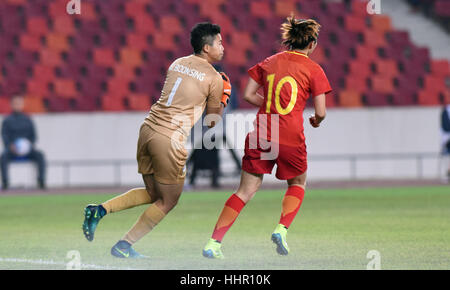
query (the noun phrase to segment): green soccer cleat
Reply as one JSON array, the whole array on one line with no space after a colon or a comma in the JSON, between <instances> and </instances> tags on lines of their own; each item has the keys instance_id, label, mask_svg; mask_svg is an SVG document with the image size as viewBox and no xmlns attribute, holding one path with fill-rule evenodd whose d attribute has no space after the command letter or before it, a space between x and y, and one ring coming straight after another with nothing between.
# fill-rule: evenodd
<instances>
[{"instance_id":1,"label":"green soccer cleat","mask_svg":"<svg viewBox=\"0 0 450 290\"><path fill-rule=\"evenodd\" d=\"M207 258L216 259L224 259L224 256L221 250L221 243L211 238L206 245L203 250L203 256Z\"/></svg>"},{"instance_id":2,"label":"green soccer cleat","mask_svg":"<svg viewBox=\"0 0 450 290\"><path fill-rule=\"evenodd\" d=\"M272 234L271 239L277 246L276 252L280 255L288 255L289 252L289 248L286 241L287 229L284 225L280 224L278 224L278 225Z\"/></svg>"},{"instance_id":3,"label":"green soccer cleat","mask_svg":"<svg viewBox=\"0 0 450 290\"><path fill-rule=\"evenodd\" d=\"M133 249L129 243L123 240L119 240L111 249L111 254L115 257L119 258L140 259L144 259L149 257L140 254Z\"/></svg>"},{"instance_id":4,"label":"green soccer cleat","mask_svg":"<svg viewBox=\"0 0 450 290\"><path fill-rule=\"evenodd\" d=\"M94 238L94 234L97 226L100 220L106 213L105 209L99 205L91 204L84 209L84 214L85 218L82 226L83 232L85 236L88 241L92 241Z\"/></svg>"}]
</instances>

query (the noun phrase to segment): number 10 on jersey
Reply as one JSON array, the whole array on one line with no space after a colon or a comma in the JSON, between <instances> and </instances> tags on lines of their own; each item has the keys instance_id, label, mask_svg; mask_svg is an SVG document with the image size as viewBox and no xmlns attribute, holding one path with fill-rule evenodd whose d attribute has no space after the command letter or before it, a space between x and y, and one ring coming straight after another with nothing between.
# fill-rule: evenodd
<instances>
[{"instance_id":1,"label":"number 10 on jersey","mask_svg":"<svg viewBox=\"0 0 450 290\"><path fill-rule=\"evenodd\" d=\"M276 85L275 92L275 108L277 112L281 115L286 115L290 113L293 109L296 103L297 99L298 88L297 83L294 78L290 76L286 76L280 79ZM272 104L273 92L274 85L275 79L275 74L271 74L267 76L268 87L268 91L266 109L266 113L271 113L270 109ZM290 83L291 89L290 100L288 105L285 109L281 105L281 101L280 97L281 91L283 87L286 83Z\"/></svg>"}]
</instances>

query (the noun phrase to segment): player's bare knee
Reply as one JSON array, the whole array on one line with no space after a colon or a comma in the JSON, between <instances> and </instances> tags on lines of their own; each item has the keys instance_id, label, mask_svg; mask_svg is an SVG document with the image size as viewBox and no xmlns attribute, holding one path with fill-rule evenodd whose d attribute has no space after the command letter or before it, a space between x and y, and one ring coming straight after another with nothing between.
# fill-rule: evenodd
<instances>
[{"instance_id":1,"label":"player's bare knee","mask_svg":"<svg viewBox=\"0 0 450 290\"><path fill-rule=\"evenodd\" d=\"M237 196L245 203L246 203L251 200L254 196L256 192L256 190L252 191L246 190L238 190L236 193Z\"/></svg>"}]
</instances>

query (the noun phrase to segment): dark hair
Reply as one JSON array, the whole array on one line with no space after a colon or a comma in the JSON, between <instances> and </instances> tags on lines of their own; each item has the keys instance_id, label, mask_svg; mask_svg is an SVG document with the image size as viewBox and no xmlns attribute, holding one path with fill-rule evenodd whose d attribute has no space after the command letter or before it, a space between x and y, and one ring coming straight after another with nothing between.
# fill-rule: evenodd
<instances>
[{"instance_id":1,"label":"dark hair","mask_svg":"<svg viewBox=\"0 0 450 290\"><path fill-rule=\"evenodd\" d=\"M318 36L321 25L313 19L297 19L292 15L287 18L287 22L286 22L281 25L282 37L282 43L290 49L303 49L307 47L312 41L317 41Z\"/></svg>"},{"instance_id":2,"label":"dark hair","mask_svg":"<svg viewBox=\"0 0 450 290\"><path fill-rule=\"evenodd\" d=\"M204 23L199 23L194 26L191 31L190 38L191 45L193 49L195 54L200 54L203 48L206 44L212 45L214 40L215 36L220 33L221 29L219 25L213 24L206 22L202 22Z\"/></svg>"}]
</instances>

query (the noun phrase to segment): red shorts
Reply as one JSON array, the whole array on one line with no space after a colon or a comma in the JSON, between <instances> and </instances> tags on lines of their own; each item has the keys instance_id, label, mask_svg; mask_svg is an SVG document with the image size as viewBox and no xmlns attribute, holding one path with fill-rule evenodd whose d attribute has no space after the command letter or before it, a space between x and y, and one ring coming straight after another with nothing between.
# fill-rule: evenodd
<instances>
[{"instance_id":1,"label":"red shorts","mask_svg":"<svg viewBox=\"0 0 450 290\"><path fill-rule=\"evenodd\" d=\"M272 148L266 149L268 150L261 149L259 143L256 149L250 149L249 144L249 135L247 135L245 143L245 153L242 162L242 169L248 173L259 174L271 174L273 168L275 164L277 165L276 178L283 180L287 180L305 173L307 169L307 157L306 146L304 143L297 147L295 147L279 144L278 154L276 154L272 160L263 160L260 154L270 152Z\"/></svg>"}]
</instances>

